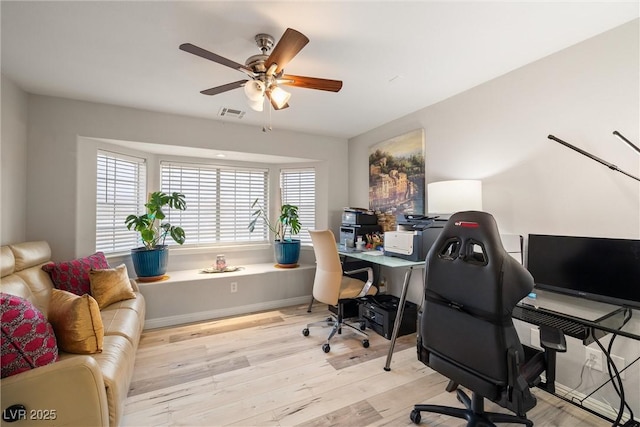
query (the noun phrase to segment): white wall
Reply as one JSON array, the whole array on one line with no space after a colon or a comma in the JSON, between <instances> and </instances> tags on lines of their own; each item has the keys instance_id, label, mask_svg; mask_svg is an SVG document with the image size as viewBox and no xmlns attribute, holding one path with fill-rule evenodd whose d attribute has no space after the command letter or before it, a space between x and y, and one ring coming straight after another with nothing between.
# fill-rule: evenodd
<instances>
[{"instance_id":1,"label":"white wall","mask_svg":"<svg viewBox=\"0 0 640 427\"><path fill-rule=\"evenodd\" d=\"M347 178L347 149L345 140L327 137L279 130L263 133L260 128L213 120L200 119L60 98L31 95L29 99L28 182L27 239L44 239L50 242L54 259L68 259L92 252L93 215L89 214L95 209L95 193L91 190L96 177L91 172L97 145L89 146L94 139L107 139L166 145L225 150L244 153L262 154L309 159L317 171L319 206L317 227L331 227L337 231L339 224L339 213L347 201L347 189L344 183ZM185 259L196 259L193 253L186 253Z\"/></svg>"},{"instance_id":2,"label":"white wall","mask_svg":"<svg viewBox=\"0 0 640 427\"><path fill-rule=\"evenodd\" d=\"M426 182L452 179L481 179L483 183L483 209L493 214L502 233L519 234L539 233L628 238L640 238L640 183L607 168L547 138L550 133L612 163L635 176L640 176L640 158L611 134L616 129L632 141L640 143L639 20L622 26L526 66L439 103L393 121L349 140L349 201L352 206L368 206L368 149L373 144L416 128L424 128L426 143ZM421 286L414 277L409 295L411 301L420 302ZM393 290L398 291L395 277Z\"/></svg>"},{"instance_id":3,"label":"white wall","mask_svg":"<svg viewBox=\"0 0 640 427\"><path fill-rule=\"evenodd\" d=\"M351 206L368 206L368 150L371 145L414 129L424 128L426 141L426 182L452 179L481 179L483 183L483 209L495 216L501 232L519 234L540 233L640 239L640 183L607 168L547 138L551 134L614 164L635 176L640 176L640 158L611 134L616 129L633 142L640 145L640 66L639 19L629 23L471 89L437 104L430 106L349 140L349 201ZM568 353L559 357L558 380L571 388L579 383L584 350L580 344L573 342ZM627 375L628 397L636 413L640 411L640 371L637 366ZM629 361L640 355L640 342L618 338L614 352ZM422 274L414 274L407 297L418 304L422 299ZM402 272L388 270L382 273L391 279L391 292L399 296ZM609 386L596 399L604 395L617 406L617 401ZM604 379L604 375L598 372L590 378ZM527 344L530 338L525 332L521 338Z\"/></svg>"},{"instance_id":4,"label":"white wall","mask_svg":"<svg viewBox=\"0 0 640 427\"><path fill-rule=\"evenodd\" d=\"M351 139L349 143L349 187L350 203L355 206L368 205L368 149L372 144L417 128L425 128L427 182L451 179L481 179L483 183L483 208L494 215L502 232L519 234L540 233L636 238L640 237L640 184L548 139L547 135L552 134L602 158L635 175L640 175L640 158L611 134L615 129L640 144L639 105L639 20L630 23L514 71L470 90Z\"/></svg>"},{"instance_id":5,"label":"white wall","mask_svg":"<svg viewBox=\"0 0 640 427\"><path fill-rule=\"evenodd\" d=\"M1 128L0 151L1 170L0 175L1 196L0 203L0 244L3 245L25 241L26 231L27 187L27 130L28 108L28 95L2 74L1 81Z\"/></svg>"}]
</instances>

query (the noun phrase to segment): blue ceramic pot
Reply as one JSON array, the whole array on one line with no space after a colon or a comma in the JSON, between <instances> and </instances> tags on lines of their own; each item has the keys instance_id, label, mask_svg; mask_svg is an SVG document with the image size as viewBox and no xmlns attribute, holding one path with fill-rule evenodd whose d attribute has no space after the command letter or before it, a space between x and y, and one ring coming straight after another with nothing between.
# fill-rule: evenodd
<instances>
[{"instance_id":1,"label":"blue ceramic pot","mask_svg":"<svg viewBox=\"0 0 640 427\"><path fill-rule=\"evenodd\" d=\"M132 260L135 271L138 277L143 278L152 278L156 277L161 278L166 273L168 262L169 249L167 245L160 245L149 251L144 247L133 249L131 251Z\"/></svg>"},{"instance_id":2,"label":"blue ceramic pot","mask_svg":"<svg viewBox=\"0 0 640 427\"><path fill-rule=\"evenodd\" d=\"M290 240L280 241L276 240L274 243L274 247L276 260L279 265L288 266L296 265L298 262L300 254L300 240Z\"/></svg>"}]
</instances>

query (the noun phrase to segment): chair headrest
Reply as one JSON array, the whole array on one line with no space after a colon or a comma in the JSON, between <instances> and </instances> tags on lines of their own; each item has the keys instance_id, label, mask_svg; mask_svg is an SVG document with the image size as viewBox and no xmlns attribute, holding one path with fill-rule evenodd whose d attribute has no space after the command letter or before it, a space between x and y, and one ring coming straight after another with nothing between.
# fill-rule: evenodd
<instances>
[{"instance_id":1,"label":"chair headrest","mask_svg":"<svg viewBox=\"0 0 640 427\"><path fill-rule=\"evenodd\" d=\"M426 288L449 300L493 312L509 312L517 302L529 293L533 287L533 279L526 269L508 254L503 246L495 219L490 213L477 211L464 211L452 215L443 230L427 255L425 272Z\"/></svg>"}]
</instances>

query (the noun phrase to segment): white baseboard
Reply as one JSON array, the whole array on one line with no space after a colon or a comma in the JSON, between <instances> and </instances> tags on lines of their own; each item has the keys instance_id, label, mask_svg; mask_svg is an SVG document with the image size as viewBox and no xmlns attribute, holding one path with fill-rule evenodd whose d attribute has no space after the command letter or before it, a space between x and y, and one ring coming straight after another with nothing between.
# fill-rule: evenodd
<instances>
[{"instance_id":1,"label":"white baseboard","mask_svg":"<svg viewBox=\"0 0 640 427\"><path fill-rule=\"evenodd\" d=\"M304 296L279 300L269 301L253 304L220 309L159 318L151 319L145 319L144 330L178 325L195 322L214 319L260 311L273 309L302 304L309 304L312 295Z\"/></svg>"}]
</instances>

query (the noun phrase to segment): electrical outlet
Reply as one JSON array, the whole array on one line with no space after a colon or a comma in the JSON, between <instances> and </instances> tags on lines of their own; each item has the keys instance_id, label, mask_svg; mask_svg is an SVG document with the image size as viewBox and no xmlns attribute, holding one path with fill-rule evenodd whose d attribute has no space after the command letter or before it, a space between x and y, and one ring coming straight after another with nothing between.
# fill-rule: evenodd
<instances>
[{"instance_id":1,"label":"electrical outlet","mask_svg":"<svg viewBox=\"0 0 640 427\"><path fill-rule=\"evenodd\" d=\"M611 355L611 357L617 369L620 374L620 378L624 380L625 378L625 373L627 372L622 372L626 365L625 364L625 359L621 357L615 355Z\"/></svg>"},{"instance_id":2,"label":"electrical outlet","mask_svg":"<svg viewBox=\"0 0 640 427\"><path fill-rule=\"evenodd\" d=\"M603 371L603 357L602 352L598 349L591 348L589 347L585 347L585 361L590 363L587 366L594 370Z\"/></svg>"},{"instance_id":3,"label":"electrical outlet","mask_svg":"<svg viewBox=\"0 0 640 427\"><path fill-rule=\"evenodd\" d=\"M530 331L530 342L531 346L539 348L541 348L540 339L540 332L538 328L531 328Z\"/></svg>"},{"instance_id":4,"label":"electrical outlet","mask_svg":"<svg viewBox=\"0 0 640 427\"><path fill-rule=\"evenodd\" d=\"M236 282L231 282L230 287L231 294L232 293L236 293L238 290L238 283Z\"/></svg>"}]
</instances>

